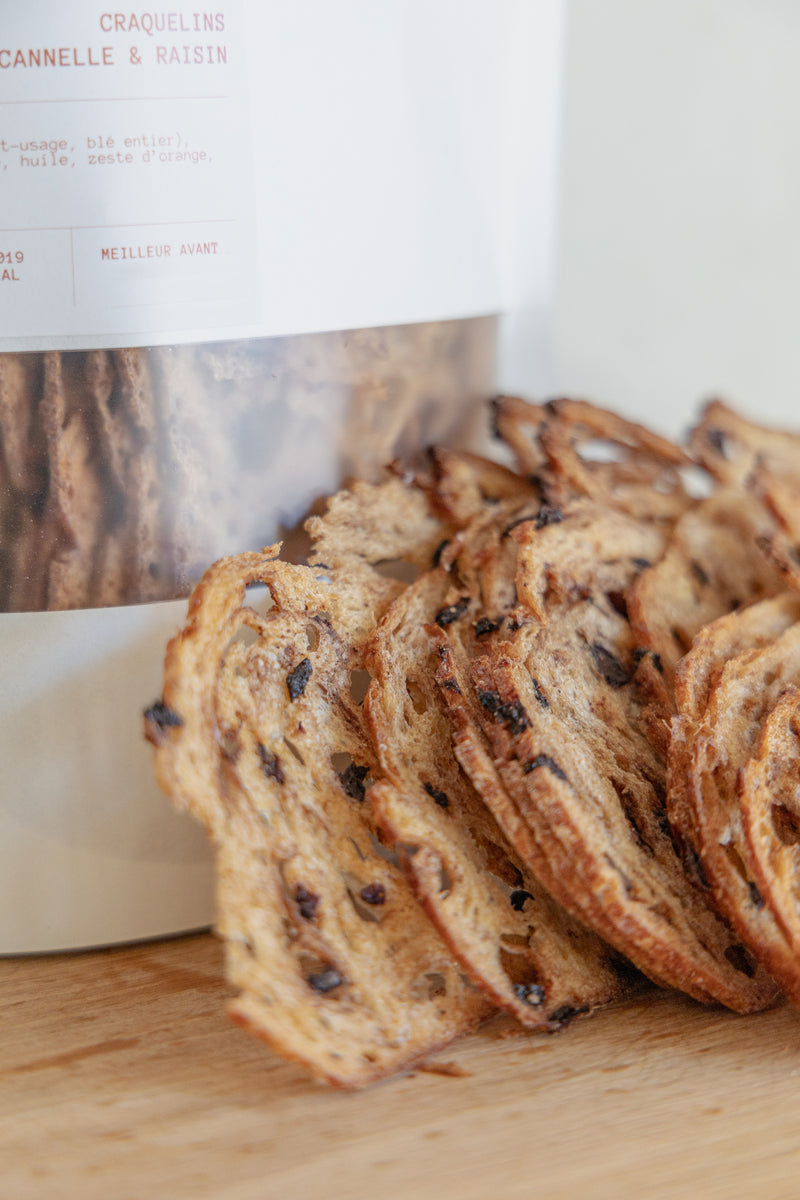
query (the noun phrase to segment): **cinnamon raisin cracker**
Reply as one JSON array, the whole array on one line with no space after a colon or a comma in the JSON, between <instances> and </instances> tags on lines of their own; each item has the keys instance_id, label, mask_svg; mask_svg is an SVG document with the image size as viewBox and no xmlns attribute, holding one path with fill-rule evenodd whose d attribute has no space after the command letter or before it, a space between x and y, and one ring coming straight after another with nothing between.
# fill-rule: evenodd
<instances>
[{"instance_id":1,"label":"cinnamon raisin cracker","mask_svg":"<svg viewBox=\"0 0 800 1200\"><path fill-rule=\"evenodd\" d=\"M800 689L790 685L780 696L763 725L756 752L742 769L740 795L742 827L747 860L755 885L781 931L788 947L788 953L781 956L783 987L796 1005L800 991L800 910L798 906L798 881L800 877L800 804L798 800L798 779L800 775Z\"/></svg>"},{"instance_id":2,"label":"cinnamon raisin cracker","mask_svg":"<svg viewBox=\"0 0 800 1200\"><path fill-rule=\"evenodd\" d=\"M688 440L689 451L722 484L744 487L757 465L772 475L800 482L800 434L766 427L741 416L721 400L715 398L705 405L700 420L691 431Z\"/></svg>"},{"instance_id":3,"label":"cinnamon raisin cracker","mask_svg":"<svg viewBox=\"0 0 800 1200\"><path fill-rule=\"evenodd\" d=\"M578 518L538 529L532 520L512 531L518 546L517 605L512 618L477 637L478 622L455 621L445 628L452 651L441 674L443 693L455 720L457 755L511 842L556 899L657 981L674 985L703 1001L718 1000L737 1010L751 1011L771 1002L776 990L762 972L752 978L725 957L742 958L737 940L710 909L705 894L685 878L665 813L665 739L653 739L650 712L659 667L641 674L646 661L620 599L646 565L641 552L647 534L632 517L626 541L616 513L606 526L597 512L598 530L608 530L607 554L590 542L580 556L586 530ZM543 607L543 620L533 618L528 599Z\"/></svg>"},{"instance_id":4,"label":"cinnamon raisin cracker","mask_svg":"<svg viewBox=\"0 0 800 1200\"><path fill-rule=\"evenodd\" d=\"M616 414L581 400L562 399L532 406L515 397L497 397L492 411L497 435L512 448L519 470L539 482L551 503L562 505L581 495L612 504L638 516L661 521L673 522L692 502L680 471L691 464L685 452L667 439Z\"/></svg>"},{"instance_id":5,"label":"cinnamon raisin cracker","mask_svg":"<svg viewBox=\"0 0 800 1200\"><path fill-rule=\"evenodd\" d=\"M690 777L690 759L696 736L704 715L710 694L727 662L736 655L770 644L800 618L800 598L790 593L757 602L719 618L698 630L690 650L678 663L675 676L675 698L676 714L671 720L667 773L667 804L669 819L687 840L689 869L697 870L697 862L692 847L695 841L688 792Z\"/></svg>"},{"instance_id":6,"label":"cinnamon raisin cracker","mask_svg":"<svg viewBox=\"0 0 800 1200\"><path fill-rule=\"evenodd\" d=\"M481 726L509 804L527 836L508 824L521 854L535 844L534 862L546 861L548 870L542 881L568 910L611 943L656 982L679 988L702 1002L719 1001L738 1011L755 1011L775 999L774 985L751 964L726 926L709 907L704 893L685 877L666 817L664 760L643 731L642 714L648 701L636 689L636 640L625 618L584 600L551 617L546 625L526 623L504 643L496 643L472 661L472 683L483 710Z\"/></svg>"},{"instance_id":7,"label":"cinnamon raisin cracker","mask_svg":"<svg viewBox=\"0 0 800 1200\"><path fill-rule=\"evenodd\" d=\"M486 999L463 978L462 971L414 899L390 847L382 843L364 794L378 767L353 688L353 673L362 667L363 637L402 586L353 561L342 572L279 563L275 547L217 563L193 592L187 624L168 647L163 696L146 716L159 780L174 802L203 820L217 849L219 931L225 939L228 977L239 993L230 1006L233 1018L320 1077L343 1087L358 1087L413 1065L491 1012ZM273 604L262 615L251 606L248 588L265 584ZM359 629L351 629L351 615L361 611Z\"/></svg>"},{"instance_id":8,"label":"cinnamon raisin cracker","mask_svg":"<svg viewBox=\"0 0 800 1200\"><path fill-rule=\"evenodd\" d=\"M640 643L660 658L667 682L672 686L678 661L687 653L698 630L729 611L787 590L784 576L764 551L764 539L775 525L768 513L743 491L725 487L684 514L676 524L662 559L640 575L627 592L627 608Z\"/></svg>"},{"instance_id":9,"label":"cinnamon raisin cracker","mask_svg":"<svg viewBox=\"0 0 800 1200\"><path fill-rule=\"evenodd\" d=\"M798 1004L800 997L795 956L761 891L750 867L741 809L742 770L757 751L759 739L770 712L786 689L800 684L800 624L794 623L767 644L734 656L723 667L711 692L691 750L686 800L690 815L685 836L694 839L694 848L716 904L743 941Z\"/></svg>"},{"instance_id":10,"label":"cinnamon raisin cracker","mask_svg":"<svg viewBox=\"0 0 800 1200\"><path fill-rule=\"evenodd\" d=\"M474 518L484 514L500 501L519 500L541 501L543 497L540 487L508 467L481 456L436 445L429 450L430 481L426 483L433 509L462 528ZM420 486L426 486L423 479Z\"/></svg>"},{"instance_id":11,"label":"cinnamon raisin cracker","mask_svg":"<svg viewBox=\"0 0 800 1200\"><path fill-rule=\"evenodd\" d=\"M402 860L414 892L462 966L495 1002L530 1027L553 1027L568 1013L586 1011L620 997L629 988L609 947L576 923L553 901L515 853L456 761L451 746L450 722L435 677L441 631L475 606L443 566L412 583L391 605L369 642L367 663L372 676L364 706L380 763L380 775L367 792L382 828L404 849Z\"/></svg>"},{"instance_id":12,"label":"cinnamon raisin cracker","mask_svg":"<svg viewBox=\"0 0 800 1200\"><path fill-rule=\"evenodd\" d=\"M390 475L379 483L356 481L329 499L324 514L310 517L305 525L313 544L309 562L334 567L360 562L387 567L401 561L409 568L421 571L430 568L445 541L455 528L454 523L437 515L433 510L426 492L396 475Z\"/></svg>"}]
</instances>

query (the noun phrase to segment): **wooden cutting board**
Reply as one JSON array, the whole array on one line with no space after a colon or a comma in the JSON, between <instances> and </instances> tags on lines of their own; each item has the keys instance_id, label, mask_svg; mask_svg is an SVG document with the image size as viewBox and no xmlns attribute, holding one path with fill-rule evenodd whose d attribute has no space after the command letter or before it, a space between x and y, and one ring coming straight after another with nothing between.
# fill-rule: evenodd
<instances>
[{"instance_id":1,"label":"wooden cutting board","mask_svg":"<svg viewBox=\"0 0 800 1200\"><path fill-rule=\"evenodd\" d=\"M547 1200L555 1198L691 1197L758 1200L800 1197L800 1014L786 1008L747 1018L704 1009L681 997L656 991L578 1022L559 1035L512 1034L502 1020L452 1047L425 1070L354 1095L325 1089L227 1022L220 947L209 934L88 954L0 960L0 1197L4 1200L40 1200L44 1198L282 1200L391 1200L397 1196L423 1200Z\"/></svg>"}]
</instances>

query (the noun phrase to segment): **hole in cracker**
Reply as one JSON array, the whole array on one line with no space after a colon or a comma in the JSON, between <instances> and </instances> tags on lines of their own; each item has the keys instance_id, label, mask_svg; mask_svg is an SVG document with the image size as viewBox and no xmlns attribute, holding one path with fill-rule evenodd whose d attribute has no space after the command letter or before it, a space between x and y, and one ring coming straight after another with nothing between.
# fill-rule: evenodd
<instances>
[{"instance_id":1,"label":"hole in cracker","mask_svg":"<svg viewBox=\"0 0 800 1200\"><path fill-rule=\"evenodd\" d=\"M305 766L305 761L300 751L290 739L284 736L284 742L289 751L300 764L300 765Z\"/></svg>"},{"instance_id":2,"label":"hole in cracker","mask_svg":"<svg viewBox=\"0 0 800 1200\"><path fill-rule=\"evenodd\" d=\"M773 803L771 807L770 814L773 829L778 840L784 845L788 846L800 844L800 818L781 804Z\"/></svg>"},{"instance_id":3,"label":"hole in cracker","mask_svg":"<svg viewBox=\"0 0 800 1200\"><path fill-rule=\"evenodd\" d=\"M630 457L630 451L616 442L600 438L588 439L577 447L579 457L588 462L624 462Z\"/></svg>"},{"instance_id":4,"label":"hole in cracker","mask_svg":"<svg viewBox=\"0 0 800 1200\"><path fill-rule=\"evenodd\" d=\"M485 868L509 890L519 888L523 883L523 877L522 873L509 858L506 852L492 840L480 832L474 831L475 841L482 852Z\"/></svg>"},{"instance_id":5,"label":"hole in cracker","mask_svg":"<svg viewBox=\"0 0 800 1200\"><path fill-rule=\"evenodd\" d=\"M319 644L320 638L318 629L314 625L310 624L306 626L305 632L307 641L307 648L312 651L316 649Z\"/></svg>"},{"instance_id":6,"label":"hole in cracker","mask_svg":"<svg viewBox=\"0 0 800 1200\"><path fill-rule=\"evenodd\" d=\"M403 559L394 559L378 562L374 568L378 574L385 578L393 579L406 584L414 583L421 573L421 568Z\"/></svg>"},{"instance_id":7,"label":"hole in cracker","mask_svg":"<svg viewBox=\"0 0 800 1200\"><path fill-rule=\"evenodd\" d=\"M756 969L753 960L744 946L740 944L735 944L728 947L724 952L724 956L733 967L750 978L755 977Z\"/></svg>"},{"instance_id":8,"label":"hole in cracker","mask_svg":"<svg viewBox=\"0 0 800 1200\"><path fill-rule=\"evenodd\" d=\"M677 627L672 627L670 631L671 635L682 654L686 654L691 647L692 639Z\"/></svg>"},{"instance_id":9,"label":"hole in cracker","mask_svg":"<svg viewBox=\"0 0 800 1200\"><path fill-rule=\"evenodd\" d=\"M501 940L498 950L498 955L501 967L516 990L518 986L532 986L538 983L538 977L532 969L532 965L527 954L519 949L513 950L506 949Z\"/></svg>"},{"instance_id":10,"label":"hole in cracker","mask_svg":"<svg viewBox=\"0 0 800 1200\"><path fill-rule=\"evenodd\" d=\"M416 1002L427 1000L434 1000L447 994L447 981L445 976L439 972L432 971L419 976L414 980L409 989L411 998Z\"/></svg>"},{"instance_id":11,"label":"hole in cracker","mask_svg":"<svg viewBox=\"0 0 800 1200\"><path fill-rule=\"evenodd\" d=\"M612 609L619 615L627 619L628 615L627 601L624 591L614 590L606 593L606 597Z\"/></svg>"},{"instance_id":12,"label":"hole in cracker","mask_svg":"<svg viewBox=\"0 0 800 1200\"><path fill-rule=\"evenodd\" d=\"M503 933L500 936L501 945L511 954L526 954L529 948L529 938L519 933Z\"/></svg>"},{"instance_id":13,"label":"hole in cracker","mask_svg":"<svg viewBox=\"0 0 800 1200\"><path fill-rule=\"evenodd\" d=\"M720 844L728 860L742 880L749 884L749 876L744 861L735 846L730 842Z\"/></svg>"},{"instance_id":14,"label":"hole in cracker","mask_svg":"<svg viewBox=\"0 0 800 1200\"><path fill-rule=\"evenodd\" d=\"M371 680L371 676L368 671L361 669L353 669L350 675L350 691L352 698L356 704L360 706L363 702Z\"/></svg>"},{"instance_id":15,"label":"hole in cracker","mask_svg":"<svg viewBox=\"0 0 800 1200\"><path fill-rule=\"evenodd\" d=\"M241 645L248 647L254 644L258 638L258 632L250 626L242 624L230 639L225 648L224 652L226 656L234 646Z\"/></svg>"},{"instance_id":16,"label":"hole in cracker","mask_svg":"<svg viewBox=\"0 0 800 1200\"><path fill-rule=\"evenodd\" d=\"M370 833L370 842L373 850L384 860L399 869L400 865L398 852L394 847L385 845L381 842L375 834ZM413 854L418 849L418 847L403 847L406 853Z\"/></svg>"},{"instance_id":17,"label":"hole in cracker","mask_svg":"<svg viewBox=\"0 0 800 1200\"><path fill-rule=\"evenodd\" d=\"M642 814L638 812L639 803L636 796L629 790L623 782L612 776L611 782L619 800L622 811L630 829L634 841L639 849L651 855L655 853L652 846L646 837L642 825Z\"/></svg>"},{"instance_id":18,"label":"hole in cracker","mask_svg":"<svg viewBox=\"0 0 800 1200\"><path fill-rule=\"evenodd\" d=\"M677 471L685 490L692 499L703 499L711 495L714 489L714 481L711 475L698 466L678 466Z\"/></svg>"},{"instance_id":19,"label":"hole in cracker","mask_svg":"<svg viewBox=\"0 0 800 1200\"><path fill-rule=\"evenodd\" d=\"M439 877L439 893L446 898L450 893L453 886L453 882L452 878L444 864L440 864Z\"/></svg>"},{"instance_id":20,"label":"hole in cracker","mask_svg":"<svg viewBox=\"0 0 800 1200\"><path fill-rule=\"evenodd\" d=\"M350 841L358 856L362 861L367 861L367 855L366 855L357 841L351 837L347 839Z\"/></svg>"},{"instance_id":21,"label":"hole in cracker","mask_svg":"<svg viewBox=\"0 0 800 1200\"><path fill-rule=\"evenodd\" d=\"M432 999L437 997L446 995L447 991L447 986L445 976L439 972L430 972L425 975L428 985L428 997Z\"/></svg>"},{"instance_id":22,"label":"hole in cracker","mask_svg":"<svg viewBox=\"0 0 800 1200\"><path fill-rule=\"evenodd\" d=\"M408 681L406 687L407 692L417 715L422 715L426 713L428 707L426 698L422 690L412 681Z\"/></svg>"},{"instance_id":23,"label":"hole in cracker","mask_svg":"<svg viewBox=\"0 0 800 1200\"><path fill-rule=\"evenodd\" d=\"M268 587L263 584L258 583L247 586L245 593L246 604L260 615L264 615L275 605Z\"/></svg>"}]
</instances>

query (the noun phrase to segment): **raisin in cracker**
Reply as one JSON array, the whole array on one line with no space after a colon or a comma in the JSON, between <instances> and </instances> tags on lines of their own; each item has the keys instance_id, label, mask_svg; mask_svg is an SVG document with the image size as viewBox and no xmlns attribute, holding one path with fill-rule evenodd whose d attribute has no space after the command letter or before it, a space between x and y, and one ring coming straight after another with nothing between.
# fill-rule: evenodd
<instances>
[{"instance_id":1,"label":"raisin in cracker","mask_svg":"<svg viewBox=\"0 0 800 1200\"><path fill-rule=\"evenodd\" d=\"M218 850L219 928L226 942L228 977L240 993L230 1006L235 1019L319 1076L342 1086L360 1086L416 1063L487 1015L486 1000L470 985L414 899L389 847L381 843L363 792L378 768L359 705L351 691L352 673L361 666L360 635L352 637L347 623L356 595L365 614L364 628L375 621L399 586L353 563L343 577L275 562L274 549L221 562L209 571L193 594L187 624L168 649L163 698L147 717L159 780L175 802L203 820ZM260 583L268 587L273 605L261 616L248 603L247 588Z\"/></svg>"},{"instance_id":2,"label":"raisin in cracker","mask_svg":"<svg viewBox=\"0 0 800 1200\"><path fill-rule=\"evenodd\" d=\"M367 659L372 679L364 702L382 773L367 793L381 825L405 851L402 859L414 892L465 970L497 1003L529 1027L549 1026L568 1010L587 1011L622 995L627 988L608 947L575 922L551 899L510 847L452 753L450 723L435 677L442 628L467 611L466 598L444 568L423 575L395 600L372 637Z\"/></svg>"}]
</instances>

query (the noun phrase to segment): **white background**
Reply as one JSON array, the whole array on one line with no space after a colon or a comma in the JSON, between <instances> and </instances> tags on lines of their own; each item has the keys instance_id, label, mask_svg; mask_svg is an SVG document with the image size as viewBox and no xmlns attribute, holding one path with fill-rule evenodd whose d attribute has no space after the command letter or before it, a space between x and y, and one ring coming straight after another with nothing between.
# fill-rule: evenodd
<instances>
[{"instance_id":1,"label":"white background","mask_svg":"<svg viewBox=\"0 0 800 1200\"><path fill-rule=\"evenodd\" d=\"M570 0L568 16L560 207L559 276L556 298L556 362L552 384L556 391L580 393L678 434L710 393L720 393L757 418L800 426L800 4L780 0Z\"/></svg>"}]
</instances>

